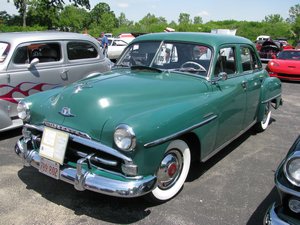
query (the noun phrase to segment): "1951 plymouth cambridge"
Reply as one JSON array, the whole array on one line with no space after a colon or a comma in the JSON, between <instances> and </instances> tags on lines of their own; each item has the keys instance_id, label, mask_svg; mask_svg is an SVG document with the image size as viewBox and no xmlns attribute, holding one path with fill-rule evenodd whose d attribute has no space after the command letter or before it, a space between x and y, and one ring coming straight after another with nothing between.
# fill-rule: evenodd
<instances>
[{"instance_id":1,"label":"1951 plymouth cambridge","mask_svg":"<svg viewBox=\"0 0 300 225\"><path fill-rule=\"evenodd\" d=\"M281 103L281 83L279 79L269 77L268 73L263 69L254 45L247 39L235 36L203 33L174 33L145 34L132 41L124 51L112 71L83 79L69 86L40 93L26 98L18 104L19 116L24 122L23 135L17 142L15 150L18 155L25 159L26 164L36 167L41 172L74 185L77 190L89 190L113 196L128 197L146 196L151 200L161 202L171 199L181 190L189 171L191 160L200 160L204 162L248 129L254 126L259 130L265 130L268 126L271 115L271 107L278 108Z\"/></svg>"}]
</instances>

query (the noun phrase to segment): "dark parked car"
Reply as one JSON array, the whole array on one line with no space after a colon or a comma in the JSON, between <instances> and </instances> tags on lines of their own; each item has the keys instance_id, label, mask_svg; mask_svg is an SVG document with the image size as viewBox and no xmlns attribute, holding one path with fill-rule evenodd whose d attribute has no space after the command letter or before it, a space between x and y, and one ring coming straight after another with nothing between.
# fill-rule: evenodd
<instances>
[{"instance_id":1,"label":"dark parked car","mask_svg":"<svg viewBox=\"0 0 300 225\"><path fill-rule=\"evenodd\" d=\"M263 42L259 51L259 54L261 61L266 62L270 61L272 59L276 58L277 53L281 51L282 50L279 45L274 42L270 40L266 40L268 41Z\"/></svg>"},{"instance_id":2,"label":"dark parked car","mask_svg":"<svg viewBox=\"0 0 300 225\"><path fill-rule=\"evenodd\" d=\"M89 190L119 197L135 197L145 195L155 201L166 201L175 196L181 189L187 177L192 159L206 161L248 129L254 126L259 130L265 130L269 124L272 106L276 109L281 103L281 83L278 78L270 77L263 68L253 43L245 38L227 35L200 33L180 33L172 32L143 35L133 40L123 52L113 70L104 74L87 78L66 87L34 95L19 103L19 115L24 121L23 137L18 140L15 151L29 164L37 168L43 173L74 185L77 190Z\"/></svg>"},{"instance_id":3,"label":"dark parked car","mask_svg":"<svg viewBox=\"0 0 300 225\"><path fill-rule=\"evenodd\" d=\"M300 135L294 143L288 152L286 157L280 164L276 171L275 176L275 181L276 187L279 193L280 199L280 203L275 203L271 206L267 212L264 220L264 224L269 225L289 225L287 224L296 225L300 225Z\"/></svg>"}]
</instances>

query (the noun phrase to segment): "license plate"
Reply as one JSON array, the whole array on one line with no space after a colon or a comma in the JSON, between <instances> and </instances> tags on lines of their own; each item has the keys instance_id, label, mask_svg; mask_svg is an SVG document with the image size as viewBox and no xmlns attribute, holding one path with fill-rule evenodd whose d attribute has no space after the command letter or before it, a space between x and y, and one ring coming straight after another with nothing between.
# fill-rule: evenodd
<instances>
[{"instance_id":1,"label":"license plate","mask_svg":"<svg viewBox=\"0 0 300 225\"><path fill-rule=\"evenodd\" d=\"M43 134L41 143L39 153L40 156L59 163L62 165L64 160L67 145L69 137L69 134L61 131L56 130L51 128L45 127Z\"/></svg>"},{"instance_id":2,"label":"license plate","mask_svg":"<svg viewBox=\"0 0 300 225\"><path fill-rule=\"evenodd\" d=\"M40 172L53 178L58 179L59 179L60 175L60 164L56 162L46 159L42 157L41 158L41 159L39 167L39 172Z\"/></svg>"}]
</instances>

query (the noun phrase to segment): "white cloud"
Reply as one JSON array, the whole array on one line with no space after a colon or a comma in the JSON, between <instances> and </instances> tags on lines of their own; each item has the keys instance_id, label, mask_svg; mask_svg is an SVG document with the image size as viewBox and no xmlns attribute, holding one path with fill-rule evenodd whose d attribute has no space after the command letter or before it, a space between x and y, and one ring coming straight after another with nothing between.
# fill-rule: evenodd
<instances>
[{"instance_id":1,"label":"white cloud","mask_svg":"<svg viewBox=\"0 0 300 225\"><path fill-rule=\"evenodd\" d=\"M203 17L208 16L209 16L209 13L206 11L202 11L197 14L197 15L202 17L205 16Z\"/></svg>"},{"instance_id":2,"label":"white cloud","mask_svg":"<svg viewBox=\"0 0 300 225\"><path fill-rule=\"evenodd\" d=\"M118 5L117 3L118 7L123 8L128 8L129 4L127 3L118 3Z\"/></svg>"}]
</instances>

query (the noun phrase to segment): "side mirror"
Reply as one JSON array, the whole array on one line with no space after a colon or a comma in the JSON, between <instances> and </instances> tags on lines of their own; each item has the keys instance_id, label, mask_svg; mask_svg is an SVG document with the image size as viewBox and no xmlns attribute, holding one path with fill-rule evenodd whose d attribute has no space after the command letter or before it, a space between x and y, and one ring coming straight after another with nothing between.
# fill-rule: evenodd
<instances>
[{"instance_id":1,"label":"side mirror","mask_svg":"<svg viewBox=\"0 0 300 225\"><path fill-rule=\"evenodd\" d=\"M33 67L39 63L39 59L38 58L34 58L30 63L28 66L28 70L29 69Z\"/></svg>"},{"instance_id":2,"label":"side mirror","mask_svg":"<svg viewBox=\"0 0 300 225\"><path fill-rule=\"evenodd\" d=\"M228 78L228 74L225 72L220 72L218 75L218 80L227 80Z\"/></svg>"},{"instance_id":3,"label":"side mirror","mask_svg":"<svg viewBox=\"0 0 300 225\"><path fill-rule=\"evenodd\" d=\"M212 82L213 84L217 84L218 81L223 80L227 80L228 78L228 74L225 72L220 72L217 76Z\"/></svg>"}]
</instances>

